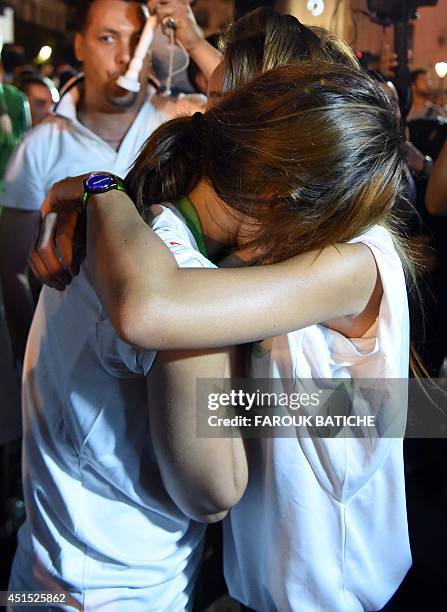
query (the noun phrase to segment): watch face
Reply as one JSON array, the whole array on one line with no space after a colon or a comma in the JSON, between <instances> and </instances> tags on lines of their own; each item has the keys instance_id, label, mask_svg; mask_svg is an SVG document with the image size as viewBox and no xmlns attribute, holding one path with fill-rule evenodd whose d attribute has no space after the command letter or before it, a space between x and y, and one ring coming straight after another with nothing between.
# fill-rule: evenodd
<instances>
[{"instance_id":1,"label":"watch face","mask_svg":"<svg viewBox=\"0 0 447 612\"><path fill-rule=\"evenodd\" d=\"M86 188L90 191L96 192L107 190L116 186L116 181L114 177L109 174L97 174L87 178L85 182Z\"/></svg>"}]
</instances>

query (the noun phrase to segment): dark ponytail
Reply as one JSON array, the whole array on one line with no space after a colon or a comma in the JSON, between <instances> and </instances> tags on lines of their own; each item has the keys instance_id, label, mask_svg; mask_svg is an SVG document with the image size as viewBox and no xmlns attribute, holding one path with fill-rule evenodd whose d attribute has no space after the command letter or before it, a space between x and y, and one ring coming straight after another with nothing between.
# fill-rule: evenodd
<instances>
[{"instance_id":1,"label":"dark ponytail","mask_svg":"<svg viewBox=\"0 0 447 612\"><path fill-rule=\"evenodd\" d=\"M150 205L170 202L190 192L202 176L203 151L206 140L204 121L200 121L198 112L193 117L187 116L177 118L166 123L156 130L142 148L139 155L125 180L126 189L135 203L138 210L144 219L148 220L148 209Z\"/></svg>"}]
</instances>

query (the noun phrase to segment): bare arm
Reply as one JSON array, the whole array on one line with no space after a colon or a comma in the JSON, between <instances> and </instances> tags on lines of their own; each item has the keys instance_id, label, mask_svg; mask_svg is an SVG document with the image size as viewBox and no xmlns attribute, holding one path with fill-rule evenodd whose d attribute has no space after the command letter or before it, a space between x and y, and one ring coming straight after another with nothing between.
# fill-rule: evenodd
<instances>
[{"instance_id":1,"label":"bare arm","mask_svg":"<svg viewBox=\"0 0 447 612\"><path fill-rule=\"evenodd\" d=\"M179 508L189 517L200 522L214 522L222 519L231 507L237 503L244 493L247 482L247 463L242 438L198 438L196 432L196 378L221 378L229 375L229 365L233 373L238 369L236 348L207 353L193 352L185 353L167 352L159 354L148 376L148 398L152 439L162 478L167 491Z\"/></svg>"},{"instance_id":2,"label":"bare arm","mask_svg":"<svg viewBox=\"0 0 447 612\"><path fill-rule=\"evenodd\" d=\"M447 215L447 141L446 141L431 171L426 193L426 206L429 213L442 216Z\"/></svg>"},{"instance_id":3,"label":"bare arm","mask_svg":"<svg viewBox=\"0 0 447 612\"><path fill-rule=\"evenodd\" d=\"M172 17L176 24L175 32L176 40L181 42L190 56L195 62L206 78L208 80L221 60L221 56L220 52L207 42L200 27L198 25L190 6L190 0L154 0L149 0L148 5L150 11L158 16L161 22L167 16Z\"/></svg>"},{"instance_id":4,"label":"bare arm","mask_svg":"<svg viewBox=\"0 0 447 612\"><path fill-rule=\"evenodd\" d=\"M112 191L107 193L90 197L87 209L88 226L87 247L89 268L98 294L117 332L124 341L149 350L200 349L240 344L278 335L316 323L332 320L362 316L370 306L378 275L374 258L368 247L361 244L346 244L326 248L322 252L301 255L279 264L247 269L227 269L213 270L179 269L172 254L151 228L144 223L130 199L122 192ZM55 288L63 288L74 271L72 243L74 224L70 222L58 225L56 211L70 213L82 200L83 188L81 176L55 183L41 207L46 228L32 254L32 267L38 277Z\"/></svg>"},{"instance_id":5,"label":"bare arm","mask_svg":"<svg viewBox=\"0 0 447 612\"><path fill-rule=\"evenodd\" d=\"M346 244L326 248L320 253L310 253L298 256L279 264L246 269L225 269L213 270L179 269L171 253L151 229L143 222L130 199L120 191L90 197L87 209L87 252L89 268L98 294L119 336L128 343L148 349L170 349L209 348L244 343L278 335L316 323L347 316L357 316L365 310L374 291L377 275L375 259L367 246L360 244Z\"/></svg>"},{"instance_id":6,"label":"bare arm","mask_svg":"<svg viewBox=\"0 0 447 612\"><path fill-rule=\"evenodd\" d=\"M27 259L39 226L40 216L39 211L27 211L4 208L0 220L0 274L4 298L5 309L15 353L18 358L23 359L28 334L34 311L34 303L27 276L28 265Z\"/></svg>"}]
</instances>

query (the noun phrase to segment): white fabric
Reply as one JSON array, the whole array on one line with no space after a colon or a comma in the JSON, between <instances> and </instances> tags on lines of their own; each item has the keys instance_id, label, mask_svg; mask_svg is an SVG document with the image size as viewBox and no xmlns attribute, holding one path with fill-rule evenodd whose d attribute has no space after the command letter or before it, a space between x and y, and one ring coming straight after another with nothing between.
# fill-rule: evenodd
<instances>
[{"instance_id":1,"label":"white fabric","mask_svg":"<svg viewBox=\"0 0 447 612\"><path fill-rule=\"evenodd\" d=\"M169 73L170 52L171 48L169 37L164 34L160 25L155 31L151 50L152 58L152 66L157 78L161 81L162 85L166 85ZM173 51L174 55L173 60L173 72L176 73L172 78L171 89L177 92L188 93L194 93L194 87L190 82L188 76L188 66L182 70L180 69L185 66L187 61L185 54L178 45L175 45Z\"/></svg>"},{"instance_id":2,"label":"white fabric","mask_svg":"<svg viewBox=\"0 0 447 612\"><path fill-rule=\"evenodd\" d=\"M186 609L199 563L204 525L189 520L170 499L162 484L150 437L145 377L155 358L155 353L138 351L119 340L105 314L88 277L86 267L63 293L45 287L41 294L29 337L24 366L23 395L24 432L23 437L24 492L28 519L19 532L19 545L14 562L10 588L19 591L64 590L90 611L174 612ZM152 225L183 267L214 267L197 250L195 240L177 211L165 208Z\"/></svg>"},{"instance_id":3,"label":"white fabric","mask_svg":"<svg viewBox=\"0 0 447 612\"><path fill-rule=\"evenodd\" d=\"M388 437L379 439L351 438L322 439L296 436L292 438L267 438L249 441L250 476L247 490L241 501L231 512L225 523L225 573L231 596L258 612L352 612L381 609L399 586L411 564L406 514L402 449L402 439ZM296 379L361 378L376 379L380 389L386 378L407 379L409 355L409 322L405 282L401 264L388 232L379 226L354 241L366 243L374 254L383 284L383 297L377 322L364 338L350 340L330 329L317 325L255 345L252 360L253 375L258 378ZM405 422L406 396L402 400ZM387 427L385 413L382 419Z\"/></svg>"},{"instance_id":4,"label":"white fabric","mask_svg":"<svg viewBox=\"0 0 447 612\"><path fill-rule=\"evenodd\" d=\"M117 152L97 135L79 122L76 116L76 109L71 95L67 94L62 100L56 114L28 132L9 161L4 180L4 192L1 196L0 203L5 207L31 211L40 209L43 200L54 183L68 176L76 176L94 170L104 170L124 177L138 154L141 147L152 132L169 118L160 108L155 108L149 99L145 102L123 140Z\"/></svg>"}]
</instances>

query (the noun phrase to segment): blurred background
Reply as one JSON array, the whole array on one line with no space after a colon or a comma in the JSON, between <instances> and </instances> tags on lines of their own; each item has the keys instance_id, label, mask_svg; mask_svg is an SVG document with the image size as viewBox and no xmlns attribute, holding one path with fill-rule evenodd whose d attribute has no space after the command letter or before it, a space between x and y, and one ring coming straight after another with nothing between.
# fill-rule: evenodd
<instances>
[{"instance_id":1,"label":"blurred background","mask_svg":"<svg viewBox=\"0 0 447 612\"><path fill-rule=\"evenodd\" d=\"M271 6L282 12L291 13L307 24L322 26L332 30L352 45L357 50L377 60L385 43L393 44L393 28L385 28L372 22L367 13L368 5L367 0L312 0L284 0L259 2L254 0L196 0L194 7L195 16L207 35L218 31L237 14L241 14L259 6ZM22 46L28 59L36 59L42 47L51 46L52 54L44 63L58 64L73 61L70 25L70 15L77 0L2 0L0 4L0 28L5 43L15 43ZM435 64L447 60L447 2L440 0L436 6L418 8L419 18L410 23L410 33L412 52L411 62L416 66L430 69L437 87L441 89L444 78L439 77L435 70Z\"/></svg>"}]
</instances>

